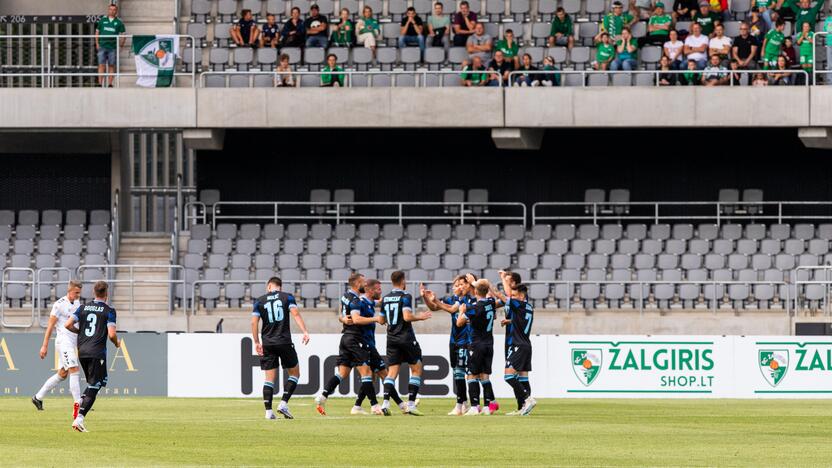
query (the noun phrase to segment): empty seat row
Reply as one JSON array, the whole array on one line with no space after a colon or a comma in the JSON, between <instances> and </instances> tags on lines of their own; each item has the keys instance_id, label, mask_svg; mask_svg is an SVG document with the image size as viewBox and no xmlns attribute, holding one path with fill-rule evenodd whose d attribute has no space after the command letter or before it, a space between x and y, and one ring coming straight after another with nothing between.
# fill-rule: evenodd
<instances>
[{"instance_id":1,"label":"empty seat row","mask_svg":"<svg viewBox=\"0 0 832 468\"><path fill-rule=\"evenodd\" d=\"M87 211L81 210L68 210L65 215L61 210L45 210L41 212L34 210L21 210L15 216L15 212L10 210L0 210L0 226L36 226L40 225L47 226L76 225L87 226L88 216ZM106 225L110 223L110 212L106 210L92 210L89 214L89 224L101 224Z\"/></svg>"}]
</instances>

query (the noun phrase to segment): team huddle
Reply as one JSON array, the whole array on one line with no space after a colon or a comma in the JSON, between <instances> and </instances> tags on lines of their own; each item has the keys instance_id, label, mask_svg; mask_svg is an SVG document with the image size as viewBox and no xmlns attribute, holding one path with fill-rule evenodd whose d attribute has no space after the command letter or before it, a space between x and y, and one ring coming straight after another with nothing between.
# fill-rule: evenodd
<instances>
[{"instance_id":1,"label":"team huddle","mask_svg":"<svg viewBox=\"0 0 832 468\"><path fill-rule=\"evenodd\" d=\"M420 416L418 393L422 383L422 352L411 323L431 319L436 311L448 312L451 321L450 350L456 404L448 415L492 415L500 409L490 380L494 350L493 330L495 321L506 327L504 380L514 391L517 407L507 415L529 415L536 405L529 383L532 356L531 335L534 310L527 297L527 288L516 273L500 271L502 292L485 279L477 279L471 274L455 277L452 295L440 298L420 284L420 296L429 310L417 313L412 295L406 291L405 272L396 271L391 274L392 290L382 297L381 282L354 272L348 279L349 290L341 297L338 319L342 326L336 373L327 382L322 393L315 398L317 412L325 416L327 400L355 368L361 380L351 415L367 414L362 407L364 400L369 400L372 414L390 416L391 399L403 414ZM99 390L107 384L106 345L108 339L118 348L120 344L116 332L116 311L106 303L108 295L108 284L100 280L93 287L95 301L80 304L81 283L72 280L67 291L53 306L40 354L41 359L45 358L51 333L57 326L56 349L60 363L59 371L48 379L31 401L41 411L45 395L68 377L74 402L72 427L79 432L87 432L84 419L92 407ZM272 407L278 364L288 376L276 411L286 419L293 419L288 403L297 387L300 376L299 359L292 340L289 317L293 318L303 334L302 344L309 344L310 337L294 297L283 291L281 278L273 277L268 281L266 294L256 299L252 312L251 331L264 375L263 400L267 420L278 418ZM407 402L397 392L395 382L404 364L409 370ZM387 326L386 356L382 357L376 347L376 325ZM383 398L380 405L373 382L377 379L383 381ZM79 369L83 368L88 385L81 395ZM503 318L498 317L499 308L504 308Z\"/></svg>"}]
</instances>

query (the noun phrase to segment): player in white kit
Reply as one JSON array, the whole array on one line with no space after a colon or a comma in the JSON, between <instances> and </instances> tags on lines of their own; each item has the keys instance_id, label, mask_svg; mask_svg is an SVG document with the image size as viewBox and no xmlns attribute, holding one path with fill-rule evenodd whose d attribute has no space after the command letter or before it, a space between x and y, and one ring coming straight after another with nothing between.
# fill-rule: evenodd
<instances>
[{"instance_id":1,"label":"player in white kit","mask_svg":"<svg viewBox=\"0 0 832 468\"><path fill-rule=\"evenodd\" d=\"M77 336L63 326L69 318L80 306L81 283L77 281L70 281L68 287L66 296L60 298L53 305L41 349L39 355L42 360L47 356L49 343L53 329L57 328L55 344L55 351L58 356L59 362L58 372L49 378L32 398L32 402L39 411L43 409L43 400L46 394L62 382L69 376L69 385L74 401L73 418L77 417L81 396L80 385L79 362L77 351Z\"/></svg>"}]
</instances>

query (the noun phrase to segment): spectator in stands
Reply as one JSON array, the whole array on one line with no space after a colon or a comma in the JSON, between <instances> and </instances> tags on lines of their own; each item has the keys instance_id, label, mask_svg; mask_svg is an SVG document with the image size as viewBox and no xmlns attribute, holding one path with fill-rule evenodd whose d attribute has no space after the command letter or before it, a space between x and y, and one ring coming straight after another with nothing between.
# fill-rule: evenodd
<instances>
[{"instance_id":1,"label":"spectator in stands","mask_svg":"<svg viewBox=\"0 0 832 468\"><path fill-rule=\"evenodd\" d=\"M532 63L531 55L527 53L523 55L520 66L516 70L523 73L514 75L514 86L532 87L540 85L539 74L533 72L539 71Z\"/></svg>"},{"instance_id":2,"label":"spectator in stands","mask_svg":"<svg viewBox=\"0 0 832 468\"><path fill-rule=\"evenodd\" d=\"M560 46L565 46L570 49L572 49L574 42L574 26L571 17L567 15L563 7L558 7L556 10L555 15L552 21L548 43L549 47Z\"/></svg>"},{"instance_id":3,"label":"spectator in stands","mask_svg":"<svg viewBox=\"0 0 832 468\"><path fill-rule=\"evenodd\" d=\"M809 22L811 30L814 30L818 17L818 13L825 4L825 0L817 0L815 6L811 6L810 0L800 0L799 2L795 1L787 3L787 7L794 13L794 31L802 31L802 23Z\"/></svg>"},{"instance_id":4,"label":"spectator in stands","mask_svg":"<svg viewBox=\"0 0 832 468\"><path fill-rule=\"evenodd\" d=\"M105 85L105 73L109 73L109 79L108 86L112 87L115 74L117 62L118 47L125 47L125 38L118 39L118 46L116 37L108 38L108 36L118 36L127 32L124 24L118 16L118 5L110 4L107 15L101 18L96 25L95 38L95 42L97 54L98 70L98 83L101 87Z\"/></svg>"},{"instance_id":5,"label":"spectator in stands","mask_svg":"<svg viewBox=\"0 0 832 468\"><path fill-rule=\"evenodd\" d=\"M695 12L693 16L693 21L701 26L701 33L704 35L709 37L713 34L716 24L721 23L722 15L716 13L710 10L710 5L707 0L702 0L700 3L699 11Z\"/></svg>"},{"instance_id":6,"label":"spectator in stands","mask_svg":"<svg viewBox=\"0 0 832 468\"><path fill-rule=\"evenodd\" d=\"M660 71L664 73L659 73L658 78L658 84L661 86L675 86L677 83L678 74L672 73L673 69L671 67L672 60L666 55L663 55L660 59Z\"/></svg>"},{"instance_id":7,"label":"spectator in stands","mask_svg":"<svg viewBox=\"0 0 832 468\"><path fill-rule=\"evenodd\" d=\"M724 85L728 83L730 79L726 67L722 65L722 61L719 55L711 55L708 66L705 67L701 78L703 86L713 86Z\"/></svg>"},{"instance_id":8,"label":"spectator in stands","mask_svg":"<svg viewBox=\"0 0 832 468\"><path fill-rule=\"evenodd\" d=\"M305 43L305 29L303 20L300 19L300 11L299 7L292 7L289 19L284 24L281 35L282 43L283 47L302 47Z\"/></svg>"},{"instance_id":9,"label":"spectator in stands","mask_svg":"<svg viewBox=\"0 0 832 468\"><path fill-rule=\"evenodd\" d=\"M515 39L513 29L506 29L504 33L504 39L497 42L495 49L502 52L505 59L508 61L512 62L514 68L519 68L519 45Z\"/></svg>"},{"instance_id":10,"label":"spectator in stands","mask_svg":"<svg viewBox=\"0 0 832 468\"><path fill-rule=\"evenodd\" d=\"M664 11L664 4L661 2L657 2L652 14L648 20L647 35L639 41L640 47L647 44L656 45L662 45L667 41L673 18Z\"/></svg>"},{"instance_id":11,"label":"spectator in stands","mask_svg":"<svg viewBox=\"0 0 832 468\"><path fill-rule=\"evenodd\" d=\"M276 48L280 42L280 26L275 21L275 16L272 14L267 14L267 23L263 25L262 32L260 36L260 47L267 47Z\"/></svg>"},{"instance_id":12,"label":"spectator in stands","mask_svg":"<svg viewBox=\"0 0 832 468\"><path fill-rule=\"evenodd\" d=\"M801 30L797 36L796 42L799 49L799 63L801 68L808 73L810 80L812 76L813 66L814 38L814 32L809 22L803 22L801 25Z\"/></svg>"},{"instance_id":13,"label":"spectator in stands","mask_svg":"<svg viewBox=\"0 0 832 468\"><path fill-rule=\"evenodd\" d=\"M762 45L764 69L776 68L777 64L777 58L781 55L782 47L785 37L783 33L785 23L782 18L778 18L775 24L775 28L769 31L766 35Z\"/></svg>"},{"instance_id":14,"label":"spectator in stands","mask_svg":"<svg viewBox=\"0 0 832 468\"><path fill-rule=\"evenodd\" d=\"M730 62L729 68L731 71L731 80L733 81L728 84L735 85L733 84L741 85L745 85L747 82L746 75L738 72L740 69L738 60L732 59Z\"/></svg>"},{"instance_id":15,"label":"spectator in stands","mask_svg":"<svg viewBox=\"0 0 832 468\"><path fill-rule=\"evenodd\" d=\"M783 49L781 53L786 59L787 64L787 68L791 69L796 67L799 68L797 55L794 46L793 42L791 37L785 37L783 43Z\"/></svg>"},{"instance_id":16,"label":"spectator in stands","mask_svg":"<svg viewBox=\"0 0 832 468\"><path fill-rule=\"evenodd\" d=\"M310 14L304 22L304 27L306 35L306 47L315 47L326 48L328 45L328 41L327 36L329 27L327 18L319 13L319 9L318 5L314 4L310 6Z\"/></svg>"},{"instance_id":17,"label":"spectator in stands","mask_svg":"<svg viewBox=\"0 0 832 468\"><path fill-rule=\"evenodd\" d=\"M327 73L330 72L344 72L343 68L337 65L337 58L335 54L328 54L326 60L326 65L322 70L323 74L321 76L321 87L344 87L344 74L340 73Z\"/></svg>"},{"instance_id":18,"label":"spectator in stands","mask_svg":"<svg viewBox=\"0 0 832 468\"><path fill-rule=\"evenodd\" d=\"M249 47L256 48L260 41L260 31L253 17L251 10L247 9L243 9L241 12L241 18L237 23L233 25L230 31L230 34L233 41L238 47Z\"/></svg>"},{"instance_id":19,"label":"spectator in stands","mask_svg":"<svg viewBox=\"0 0 832 468\"><path fill-rule=\"evenodd\" d=\"M605 15L602 21L599 35L602 31L608 33L613 41L617 41L620 37L624 27L629 27L637 21L637 18L630 12L624 12L623 5L620 0L615 0L612 5L613 11ZM634 8L633 4L629 5Z\"/></svg>"},{"instance_id":20,"label":"spectator in stands","mask_svg":"<svg viewBox=\"0 0 832 468\"><path fill-rule=\"evenodd\" d=\"M633 70L637 69L637 49L638 51L637 40L632 35L628 26L622 29L621 39L616 42L616 57L612 62L610 67L612 71L623 70Z\"/></svg>"},{"instance_id":21,"label":"spectator in stands","mask_svg":"<svg viewBox=\"0 0 832 468\"><path fill-rule=\"evenodd\" d=\"M732 47L732 55L738 63L738 68L743 70L756 69L757 66L755 58L757 57L758 48L756 40L750 34L750 26L747 22L740 23L740 35L734 39Z\"/></svg>"},{"instance_id":22,"label":"spectator in stands","mask_svg":"<svg viewBox=\"0 0 832 468\"><path fill-rule=\"evenodd\" d=\"M761 86L768 86L768 80L765 75L766 74L760 73L756 73L758 74L755 74L752 82L752 86L758 87Z\"/></svg>"},{"instance_id":23,"label":"spectator in stands","mask_svg":"<svg viewBox=\"0 0 832 468\"><path fill-rule=\"evenodd\" d=\"M560 86L560 73L539 73L540 79L540 84L544 86ZM555 66L555 62L553 57L547 55L543 60L543 64L542 71L549 72L556 71L557 67Z\"/></svg>"},{"instance_id":24,"label":"spectator in stands","mask_svg":"<svg viewBox=\"0 0 832 468\"><path fill-rule=\"evenodd\" d=\"M770 74L770 84L773 85L786 86L794 84L793 74L788 69L788 65L785 56L781 55L776 59L776 72Z\"/></svg>"},{"instance_id":25,"label":"spectator in stands","mask_svg":"<svg viewBox=\"0 0 832 468\"><path fill-rule=\"evenodd\" d=\"M678 32L675 30L670 30L668 36L668 41L663 44L663 56L666 56L669 60L669 65L671 70L682 70L686 68L687 64L683 53L684 51L684 43L678 39Z\"/></svg>"},{"instance_id":26,"label":"spectator in stands","mask_svg":"<svg viewBox=\"0 0 832 468\"><path fill-rule=\"evenodd\" d=\"M341 8L339 18L339 23L334 26L330 39L331 45L339 47L352 47L355 42L355 25L350 19L350 11L346 8Z\"/></svg>"},{"instance_id":27,"label":"spectator in stands","mask_svg":"<svg viewBox=\"0 0 832 468\"><path fill-rule=\"evenodd\" d=\"M417 45L424 54L425 44L425 38L423 32L424 28L422 19L417 15L414 7L408 7L405 15L401 21L400 35L398 39L398 47L403 48L409 45Z\"/></svg>"},{"instance_id":28,"label":"spectator in stands","mask_svg":"<svg viewBox=\"0 0 832 468\"><path fill-rule=\"evenodd\" d=\"M376 42L380 34L380 26L378 21L373 14L373 9L369 6L365 6L362 12L362 16L358 21L357 27L358 31L357 42L367 48L371 49L375 57L376 50Z\"/></svg>"},{"instance_id":29,"label":"spectator in stands","mask_svg":"<svg viewBox=\"0 0 832 468\"><path fill-rule=\"evenodd\" d=\"M749 34L755 39L758 46L761 44L763 39L771 27L763 18L762 14L755 10L751 10L751 18L749 22Z\"/></svg>"},{"instance_id":30,"label":"spectator in stands","mask_svg":"<svg viewBox=\"0 0 832 468\"><path fill-rule=\"evenodd\" d=\"M693 23L691 27L692 32L686 37L685 42L684 53L689 62L693 61L697 64L697 69L701 69L705 67L707 60L707 56L709 39L706 35L702 34L702 28L698 23Z\"/></svg>"},{"instance_id":31,"label":"spectator in stands","mask_svg":"<svg viewBox=\"0 0 832 468\"><path fill-rule=\"evenodd\" d=\"M721 66L726 67L730 63L732 46L733 42L731 38L724 35L724 26L721 24L716 24L713 37L709 41L708 51L709 57L717 56L720 60Z\"/></svg>"},{"instance_id":32,"label":"spectator in stands","mask_svg":"<svg viewBox=\"0 0 832 468\"><path fill-rule=\"evenodd\" d=\"M294 82L291 65L289 63L289 56L286 54L281 54L279 58L279 63L276 72L276 86L280 87L285 86L289 87L294 86Z\"/></svg>"},{"instance_id":33,"label":"spectator in stands","mask_svg":"<svg viewBox=\"0 0 832 468\"><path fill-rule=\"evenodd\" d=\"M674 20L674 22L692 20L694 15L698 10L698 5L697 0L675 0L674 2L672 15Z\"/></svg>"},{"instance_id":34,"label":"spectator in stands","mask_svg":"<svg viewBox=\"0 0 832 468\"><path fill-rule=\"evenodd\" d=\"M513 61L507 60L501 50L497 50L494 54L494 57L489 64L487 70L490 72L488 80L488 86L493 86L508 85L509 81L509 75L514 69Z\"/></svg>"},{"instance_id":35,"label":"spectator in stands","mask_svg":"<svg viewBox=\"0 0 832 468\"><path fill-rule=\"evenodd\" d=\"M467 60L462 62L463 70L461 77L464 86L469 87L485 86L488 81L488 77L479 55L474 55L471 59L470 65Z\"/></svg>"},{"instance_id":36,"label":"spectator in stands","mask_svg":"<svg viewBox=\"0 0 832 468\"><path fill-rule=\"evenodd\" d=\"M828 73L832 70L832 15L827 15L823 24L823 32L827 33L825 45L826 51L826 67L827 73L825 73L825 83L828 85L832 85L832 73Z\"/></svg>"},{"instance_id":37,"label":"spectator in stands","mask_svg":"<svg viewBox=\"0 0 832 468\"><path fill-rule=\"evenodd\" d=\"M728 0L709 0L709 5L711 12L716 13L720 18L720 22L725 21L731 20L731 16L729 10Z\"/></svg>"},{"instance_id":38,"label":"spectator in stands","mask_svg":"<svg viewBox=\"0 0 832 468\"><path fill-rule=\"evenodd\" d=\"M492 49L492 37L484 32L484 27L482 23L477 23L474 29L475 33L468 37L467 48L468 54L472 56L479 56L482 62L484 62L490 58Z\"/></svg>"},{"instance_id":39,"label":"spectator in stands","mask_svg":"<svg viewBox=\"0 0 832 468\"><path fill-rule=\"evenodd\" d=\"M446 15L444 15L444 8L442 2L436 2L433 8L433 12L428 18L427 24L428 26L428 35L432 47L448 47L450 34L450 18Z\"/></svg>"},{"instance_id":40,"label":"spectator in stands","mask_svg":"<svg viewBox=\"0 0 832 468\"><path fill-rule=\"evenodd\" d=\"M596 43L596 60L591 63L594 70L607 70L615 56L616 47L612 42L608 33L602 32Z\"/></svg>"},{"instance_id":41,"label":"spectator in stands","mask_svg":"<svg viewBox=\"0 0 832 468\"><path fill-rule=\"evenodd\" d=\"M687 67L686 71L682 74L679 81L681 85L686 86L695 86L700 84L700 79L701 73L698 72L699 66L695 60L687 60Z\"/></svg>"},{"instance_id":42,"label":"spectator in stands","mask_svg":"<svg viewBox=\"0 0 832 468\"><path fill-rule=\"evenodd\" d=\"M454 35L453 42L454 46L465 47L468 43L468 39L474 34L477 23L477 14L469 10L470 9L468 1L464 0L459 4L459 11L453 15L453 25Z\"/></svg>"}]
</instances>

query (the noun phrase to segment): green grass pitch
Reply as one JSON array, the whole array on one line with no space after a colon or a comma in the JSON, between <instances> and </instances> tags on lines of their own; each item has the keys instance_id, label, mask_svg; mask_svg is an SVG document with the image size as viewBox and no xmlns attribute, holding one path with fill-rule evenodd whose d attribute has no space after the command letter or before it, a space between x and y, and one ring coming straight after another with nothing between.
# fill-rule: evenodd
<instances>
[{"instance_id":1,"label":"green grass pitch","mask_svg":"<svg viewBox=\"0 0 832 468\"><path fill-rule=\"evenodd\" d=\"M124 398L101 396L87 419L88 434L72 432L68 398L46 398L44 412L37 412L27 399L14 397L0 398L0 466L126 466L171 465L429 466L446 465L489 466L816 466L832 464L832 406L828 401L652 400L542 400L531 417L484 416L453 417L445 415L454 403L449 399L423 399L420 407L427 416L349 416L350 399L330 399L327 418L316 414L311 398L295 398L291 404L296 420L265 420L259 399L208 399ZM503 399L503 414L513 402Z\"/></svg>"}]
</instances>

